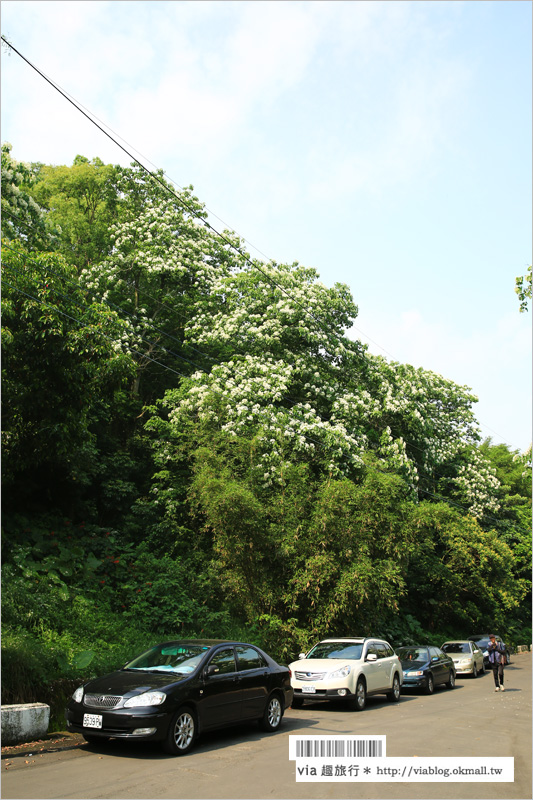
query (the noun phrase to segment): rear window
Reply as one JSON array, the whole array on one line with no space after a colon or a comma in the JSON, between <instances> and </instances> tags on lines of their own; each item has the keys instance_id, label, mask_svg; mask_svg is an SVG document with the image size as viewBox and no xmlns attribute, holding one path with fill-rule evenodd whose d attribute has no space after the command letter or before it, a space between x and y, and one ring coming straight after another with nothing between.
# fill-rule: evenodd
<instances>
[{"instance_id":1,"label":"rear window","mask_svg":"<svg viewBox=\"0 0 533 800\"><path fill-rule=\"evenodd\" d=\"M471 654L470 643L462 642L451 642L443 645L442 648L443 652L450 654L460 654L462 653Z\"/></svg>"},{"instance_id":2,"label":"rear window","mask_svg":"<svg viewBox=\"0 0 533 800\"><path fill-rule=\"evenodd\" d=\"M401 661L407 660L410 661L424 662L428 661L428 652L427 648L415 647L407 647L398 649L397 654Z\"/></svg>"},{"instance_id":3,"label":"rear window","mask_svg":"<svg viewBox=\"0 0 533 800\"><path fill-rule=\"evenodd\" d=\"M238 667L239 671L261 668L268 666L266 661L258 651L251 647L237 646L236 650L238 658Z\"/></svg>"}]
</instances>

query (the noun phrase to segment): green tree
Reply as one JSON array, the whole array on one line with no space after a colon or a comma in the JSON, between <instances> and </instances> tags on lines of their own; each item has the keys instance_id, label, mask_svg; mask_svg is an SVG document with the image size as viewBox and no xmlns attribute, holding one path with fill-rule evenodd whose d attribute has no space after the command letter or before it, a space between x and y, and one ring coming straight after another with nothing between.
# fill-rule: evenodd
<instances>
[{"instance_id":1,"label":"green tree","mask_svg":"<svg viewBox=\"0 0 533 800\"><path fill-rule=\"evenodd\" d=\"M110 226L109 233L112 248L105 259L84 269L81 278L84 285L121 310L122 315L129 320L128 343L135 352L137 372L132 390L148 403L156 401L169 386L178 385L180 377L190 374L193 370L206 368L213 362L185 340L184 332L199 297L210 292L213 273L223 271L228 260L227 246L204 225L205 211L192 192L192 187L175 192L160 173L157 181L136 166L121 172L118 185L121 195L118 220ZM239 241L232 234L226 233L235 242Z\"/></svg>"},{"instance_id":2,"label":"green tree","mask_svg":"<svg viewBox=\"0 0 533 800\"><path fill-rule=\"evenodd\" d=\"M16 503L39 505L62 502L65 496L72 500L99 469L96 427L100 424L108 425L114 404L123 404L124 381L132 375L133 363L130 355L122 349L120 340L124 330L123 322L106 306L88 302L86 294L77 283L76 272L59 254L29 253L20 243L3 241L2 349L3 424L2 428L4 499L5 507L13 508Z\"/></svg>"},{"instance_id":3,"label":"green tree","mask_svg":"<svg viewBox=\"0 0 533 800\"><path fill-rule=\"evenodd\" d=\"M520 276L515 279L515 291L518 296L520 303L519 311L522 312L528 311L529 302L531 301L532 293L532 266L529 264L525 276Z\"/></svg>"},{"instance_id":4,"label":"green tree","mask_svg":"<svg viewBox=\"0 0 533 800\"><path fill-rule=\"evenodd\" d=\"M9 240L18 240L31 249L52 249L57 242L57 233L52 228L43 209L37 203L31 194L36 179L35 174L30 165L14 160L11 155L12 146L9 142L1 145L1 188L2 236Z\"/></svg>"},{"instance_id":5,"label":"green tree","mask_svg":"<svg viewBox=\"0 0 533 800\"><path fill-rule=\"evenodd\" d=\"M446 503L426 503L412 509L411 524L416 535L416 550L410 559L407 577L409 592L406 608L429 630L443 630L447 628L461 632L466 636L475 629L504 627L523 601L528 589L526 582L516 578L513 567L514 561L512 550L494 530L485 531L473 517L466 517Z\"/></svg>"},{"instance_id":6,"label":"green tree","mask_svg":"<svg viewBox=\"0 0 533 800\"><path fill-rule=\"evenodd\" d=\"M106 165L97 157L90 161L86 157L77 155L72 166L41 166L30 191L40 206L47 209L50 222L61 231L58 246L59 252L80 271L85 267L104 259L111 250L110 226L117 217L119 198L117 183L120 172L118 167Z\"/></svg>"}]
</instances>

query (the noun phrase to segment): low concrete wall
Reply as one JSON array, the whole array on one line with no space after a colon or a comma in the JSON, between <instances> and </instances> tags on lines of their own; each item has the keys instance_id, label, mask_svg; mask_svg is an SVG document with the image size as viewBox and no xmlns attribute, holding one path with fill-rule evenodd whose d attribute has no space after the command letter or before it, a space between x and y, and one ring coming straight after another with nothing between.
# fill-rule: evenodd
<instances>
[{"instance_id":1,"label":"low concrete wall","mask_svg":"<svg viewBox=\"0 0 533 800\"><path fill-rule=\"evenodd\" d=\"M50 706L40 703L30 703L32 704L1 705L1 746L13 745L38 739L46 735L48 729L50 714Z\"/></svg>"},{"instance_id":2,"label":"low concrete wall","mask_svg":"<svg viewBox=\"0 0 533 800\"><path fill-rule=\"evenodd\" d=\"M516 649L517 653L530 651L531 647L530 645L518 645Z\"/></svg>"}]
</instances>

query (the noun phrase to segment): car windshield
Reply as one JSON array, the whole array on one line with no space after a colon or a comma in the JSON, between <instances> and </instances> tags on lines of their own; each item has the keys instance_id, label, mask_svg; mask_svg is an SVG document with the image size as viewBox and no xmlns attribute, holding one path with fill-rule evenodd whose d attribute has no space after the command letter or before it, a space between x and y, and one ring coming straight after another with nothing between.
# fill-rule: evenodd
<instances>
[{"instance_id":1,"label":"car windshield","mask_svg":"<svg viewBox=\"0 0 533 800\"><path fill-rule=\"evenodd\" d=\"M487 648L489 643L489 638L487 637L480 638L478 639L472 640L476 643L478 647L482 649L486 649Z\"/></svg>"},{"instance_id":2,"label":"car windshield","mask_svg":"<svg viewBox=\"0 0 533 800\"><path fill-rule=\"evenodd\" d=\"M470 647L469 643L463 642L451 642L443 645L441 649L446 653L453 653L457 654L462 653L470 654Z\"/></svg>"},{"instance_id":3,"label":"car windshield","mask_svg":"<svg viewBox=\"0 0 533 800\"><path fill-rule=\"evenodd\" d=\"M361 658L363 646L363 643L330 642L323 642L318 644L310 650L306 657L307 659L348 659L357 660Z\"/></svg>"},{"instance_id":4,"label":"car windshield","mask_svg":"<svg viewBox=\"0 0 533 800\"><path fill-rule=\"evenodd\" d=\"M197 645L177 642L157 645L125 665L124 669L155 671L169 671L186 674L194 671L210 647L206 645Z\"/></svg>"},{"instance_id":5,"label":"car windshield","mask_svg":"<svg viewBox=\"0 0 533 800\"><path fill-rule=\"evenodd\" d=\"M405 647L397 650L397 654L401 661L428 661L428 652L427 648L419 647Z\"/></svg>"}]
</instances>

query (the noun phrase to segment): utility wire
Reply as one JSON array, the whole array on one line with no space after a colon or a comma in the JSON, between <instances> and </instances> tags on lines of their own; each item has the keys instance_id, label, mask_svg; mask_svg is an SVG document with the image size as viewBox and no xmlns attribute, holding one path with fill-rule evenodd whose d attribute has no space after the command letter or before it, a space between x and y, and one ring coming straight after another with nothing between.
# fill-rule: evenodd
<instances>
[{"instance_id":1,"label":"utility wire","mask_svg":"<svg viewBox=\"0 0 533 800\"><path fill-rule=\"evenodd\" d=\"M161 178L152 172L115 139L83 109L79 103L73 99L53 81L49 78L8 41L2 36L2 41L8 46L57 91L79 111L115 144L146 172L164 188L166 192L172 195L182 205L186 208L217 236L244 258L246 262L263 274L272 285L279 289L309 316L321 327L321 320L319 319L307 309L297 300L282 286L278 282L274 280L256 264L251 261L247 254L239 250L230 240L217 230L206 220L188 203L174 192L170 188ZM388 352L376 342L369 337L361 330L352 326L359 332L383 350L384 352ZM403 439L406 443L423 452L423 450L407 440ZM163 347L152 342L156 346L160 347L167 352L172 352ZM188 360L174 353L172 354L186 361ZM274 267L275 265L272 260L265 256ZM187 362L197 366L194 362ZM327 331L328 337L331 331ZM240 238L244 241L247 240Z\"/></svg>"},{"instance_id":2,"label":"utility wire","mask_svg":"<svg viewBox=\"0 0 533 800\"><path fill-rule=\"evenodd\" d=\"M29 261L39 267L44 266L48 272L59 277L66 282L79 290L84 291L96 298L99 301L132 317L135 322L144 323L143 319L128 311L98 296L96 293L80 284L70 280L56 271L50 268L49 265L42 265L28 256L25 260ZM204 368L192 361L158 343L144 337L138 334L133 334L146 343L159 348L164 352L188 363L200 370L206 372ZM88 308L88 306L82 304L78 301L62 293L58 289L54 289L55 293L64 298L73 302L81 308ZM156 331L168 336L178 342L179 340L162 331L149 323L143 326L145 327L152 328ZM9 264L9 268L13 269L21 275L24 275L21 271L16 269L13 265ZM16 253L15 249L4 243L5 248ZM127 322L123 318L119 317L122 321Z\"/></svg>"},{"instance_id":3,"label":"utility wire","mask_svg":"<svg viewBox=\"0 0 533 800\"><path fill-rule=\"evenodd\" d=\"M55 305L53 305L23 290L7 281L2 281L6 285L29 298L34 300L42 305L52 309L63 316L85 327L87 323L67 313L62 311ZM181 377L189 377L160 362L144 353L141 353L129 347L124 348L132 353L148 360ZM112 337L99 330L98 334L102 336L114 344L123 344Z\"/></svg>"},{"instance_id":4,"label":"utility wire","mask_svg":"<svg viewBox=\"0 0 533 800\"><path fill-rule=\"evenodd\" d=\"M391 473L402 481L405 486L416 493L420 492L437 500L454 506L467 514L470 509L446 497L434 493L410 482L404 477L395 473ZM44 306L50 308L81 326L85 326L88 324L80 319L60 310L57 305L53 305L34 295L23 290L19 287L4 280L3 283L18 292ZM99 330L98 334L102 336L114 344L118 344L127 351L146 359L183 378L190 377L147 355L127 346ZM317 445L320 450L326 453L326 445L304 433L304 437L307 441ZM384 475L391 475L390 471L381 470L376 467L365 465L365 469ZM499 525L502 521L484 513L483 518ZM304 422L299 416L292 415L297 421ZM511 526L510 530L517 532L519 530ZM19 274L24 275L20 271L15 269ZM86 310L90 308L85 305Z\"/></svg>"},{"instance_id":5,"label":"utility wire","mask_svg":"<svg viewBox=\"0 0 533 800\"><path fill-rule=\"evenodd\" d=\"M207 373L203 368L191 361L157 343L152 342L152 341L141 336L141 340L146 342L151 345L158 347L165 352L178 358ZM80 284L70 280L50 268L49 265L42 265L30 257L25 258L38 267L44 266L48 271L60 277L65 281L78 289L80 288ZM420 477L430 481L448 477L437 471L430 475L422 470L419 465L416 465L417 473ZM99 297L94 292L90 292L102 302L131 316L137 321L140 320L125 309ZM285 396L281 401L288 403L293 407L297 405L303 405L302 400L296 400L289 396ZM413 448L424 454L425 450L419 447L403 436L401 436L402 440ZM209 359L221 367L223 362L217 361L201 351L197 351L204 357ZM306 437L309 441L321 446L321 443L311 437L307 433ZM323 422L330 422L330 420L326 420L315 410L315 412L318 418ZM8 249L17 252L14 248L10 247L8 244L3 245ZM57 294L68 299L67 296L56 290ZM455 467L461 466L458 464L452 463L448 466ZM294 417L301 422L305 422L300 417ZM79 303L75 303L80 307L84 307ZM162 331L161 331L162 335L169 335ZM30 227L23 222L24 227ZM419 491L426 491L420 487ZM21 274L15 267L15 271ZM160 330L153 326L155 330ZM15 215L11 215L14 219ZM20 218L18 222L22 222ZM146 327L150 327L149 323Z\"/></svg>"},{"instance_id":6,"label":"utility wire","mask_svg":"<svg viewBox=\"0 0 533 800\"><path fill-rule=\"evenodd\" d=\"M101 302L130 316L137 322L142 323L145 327L153 330L175 342L182 346L194 351L208 360L215 361L211 356L197 349L188 342L179 339L171 334L156 327L153 323L148 321L128 310L109 301L84 285L69 279L54 270L47 264L46 269L52 274L56 275L66 282L90 294ZM18 216L6 209L1 213L6 214L28 230L32 230L32 226ZM151 299L162 307L175 314L175 309L156 299L143 290L143 295ZM43 266L28 255L25 259L39 267ZM5 248L18 252L6 244L3 244ZM178 354L172 353L178 357L181 358ZM194 365L194 361L189 363Z\"/></svg>"},{"instance_id":7,"label":"utility wire","mask_svg":"<svg viewBox=\"0 0 533 800\"><path fill-rule=\"evenodd\" d=\"M141 340L151 345L158 347L164 352L180 359L188 363L207 374L209 374L204 368L169 349L144 337L140 336ZM30 262L39 268L44 267L48 273L56 275L68 284L72 285L75 289L86 289L79 284L70 280L53 269L48 265L42 265L31 257L27 256L25 260ZM144 321L125 309L112 303L106 299L99 297L96 293L91 290L86 290L101 302L118 311L122 311L137 321L143 322ZM427 474L417 465L416 468L420 477L425 478L430 481L443 477L447 477L438 472L431 475ZM305 404L303 400L297 400L291 396L286 396L281 400L293 406ZM426 451L402 436L402 440L413 448L424 454ZM202 356L209 359L219 366L223 366L223 362L217 361L201 351L196 351ZM152 327L164 335L169 335L149 323L145 323L145 327ZM326 420L315 410L317 417L323 422L330 422L330 419ZM66 299L72 299L62 293L56 289L56 293L60 296ZM89 308L79 302L75 301L79 308ZM15 249L5 243L6 248L16 253ZM22 273L11 265L8 265L22 276ZM461 465L453 463L448 466L456 467ZM317 444L320 444L315 440L308 437L309 441L313 441ZM309 397L304 401L309 403ZM301 422L305 421L297 417Z\"/></svg>"},{"instance_id":8,"label":"utility wire","mask_svg":"<svg viewBox=\"0 0 533 800\"><path fill-rule=\"evenodd\" d=\"M151 346L156 347L163 351L165 353L173 356L190 364L200 370L206 372L203 368L193 362L190 361L184 357L174 352L169 350L156 342L154 342L144 337L134 333L133 335ZM72 296L66 295L55 288L54 288L53 292L59 296L74 303L80 310L89 310L90 307L81 303L73 298ZM11 265L8 267L23 277L25 274ZM124 322L125 321L117 315L117 318ZM57 306L53 306L52 307L57 308Z\"/></svg>"},{"instance_id":9,"label":"utility wire","mask_svg":"<svg viewBox=\"0 0 533 800\"><path fill-rule=\"evenodd\" d=\"M179 197L174 191L155 174L146 167L104 129L103 125L112 130L106 123L99 124L94 120L99 118L84 108L80 102L76 100L45 74L28 59L3 36L1 36L2 41L33 69L105 135L166 190L170 194L189 210L197 218L223 241L243 257L245 261L262 273L270 283L278 288L296 304L321 327L321 321L317 318L288 292L257 265L252 262L246 253L242 253L235 245L206 221L184 199ZM394 358L388 351L356 326L352 324L352 327L387 354ZM255 249L262 255L274 266L274 262L257 248L251 245ZM152 162L129 144L128 145L154 166ZM495 433L491 428L480 421L477 422ZM250 244L247 240L240 236L241 240ZM321 328L329 336L331 332ZM119 134L115 135L127 143ZM179 186L176 182L168 178L173 183Z\"/></svg>"},{"instance_id":10,"label":"utility wire","mask_svg":"<svg viewBox=\"0 0 533 800\"><path fill-rule=\"evenodd\" d=\"M323 328L321 320L316 317L301 303L297 300L280 284L276 281L256 263L254 264L248 255L240 250L222 233L217 230L197 212L195 208L178 195L156 174L150 170L112 136L86 112L81 108L79 104L75 101L53 81L49 78L6 39L2 35L1 39L21 58L82 114L130 158L158 183L194 216L199 220L226 244L242 256L248 264L263 274L269 282L294 302L302 311L316 322L323 331L329 336L331 332ZM274 262L269 258L270 263L275 266Z\"/></svg>"}]
</instances>

